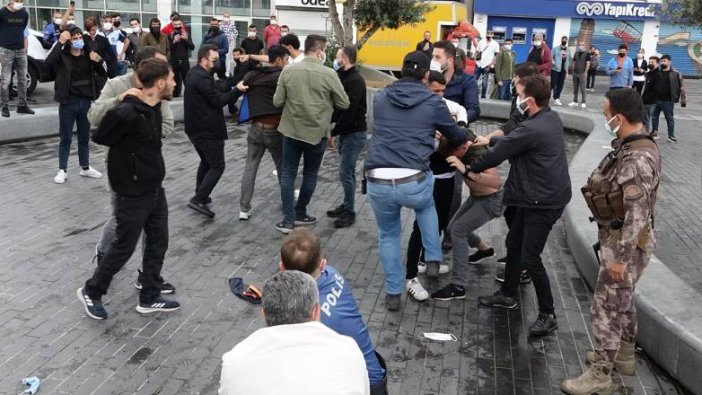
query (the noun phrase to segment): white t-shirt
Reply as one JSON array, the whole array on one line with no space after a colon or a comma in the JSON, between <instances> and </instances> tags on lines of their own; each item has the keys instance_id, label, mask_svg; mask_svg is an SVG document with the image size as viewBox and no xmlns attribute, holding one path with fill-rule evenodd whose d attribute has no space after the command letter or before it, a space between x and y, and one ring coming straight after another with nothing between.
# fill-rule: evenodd
<instances>
[{"instance_id":1,"label":"white t-shirt","mask_svg":"<svg viewBox=\"0 0 702 395\"><path fill-rule=\"evenodd\" d=\"M499 43L493 39L489 42L485 39L480 43L479 47L479 51L483 51L482 52L481 60L477 62L477 65L482 68L486 67L492 63L496 55L499 51Z\"/></svg>"},{"instance_id":2,"label":"white t-shirt","mask_svg":"<svg viewBox=\"0 0 702 395\"><path fill-rule=\"evenodd\" d=\"M465 108L461 105L456 102L449 100L444 98L444 100L447 105L452 117L458 122L462 121L468 124L467 112Z\"/></svg>"},{"instance_id":3,"label":"white t-shirt","mask_svg":"<svg viewBox=\"0 0 702 395\"><path fill-rule=\"evenodd\" d=\"M370 387L364 357L355 341L349 337L338 334L321 323L316 321L301 324L281 325L259 329L222 356L222 368L219 395L240 395L244 394L267 395L287 394L292 395L370 395Z\"/></svg>"}]
</instances>

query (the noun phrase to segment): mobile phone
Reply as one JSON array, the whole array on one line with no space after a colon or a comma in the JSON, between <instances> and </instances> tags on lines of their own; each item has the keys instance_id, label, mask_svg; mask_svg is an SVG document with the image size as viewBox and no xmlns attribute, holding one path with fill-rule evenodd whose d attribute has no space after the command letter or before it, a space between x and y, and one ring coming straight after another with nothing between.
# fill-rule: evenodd
<instances>
[{"instance_id":1,"label":"mobile phone","mask_svg":"<svg viewBox=\"0 0 702 395\"><path fill-rule=\"evenodd\" d=\"M70 1L70 5L71 7L75 7L75 1Z\"/></svg>"},{"instance_id":2,"label":"mobile phone","mask_svg":"<svg viewBox=\"0 0 702 395\"><path fill-rule=\"evenodd\" d=\"M622 68L623 67L619 66L618 65L617 70L621 70Z\"/></svg>"}]
</instances>

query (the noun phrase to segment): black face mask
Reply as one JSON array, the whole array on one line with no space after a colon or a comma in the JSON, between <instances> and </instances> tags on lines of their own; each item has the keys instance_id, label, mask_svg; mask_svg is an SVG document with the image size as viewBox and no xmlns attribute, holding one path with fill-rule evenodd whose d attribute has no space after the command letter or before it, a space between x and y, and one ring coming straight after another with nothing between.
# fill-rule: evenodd
<instances>
[{"instance_id":1,"label":"black face mask","mask_svg":"<svg viewBox=\"0 0 702 395\"><path fill-rule=\"evenodd\" d=\"M567 41L561 41L561 44L564 48L567 44Z\"/></svg>"},{"instance_id":2,"label":"black face mask","mask_svg":"<svg viewBox=\"0 0 702 395\"><path fill-rule=\"evenodd\" d=\"M661 69L665 70L669 69L670 66L668 65L661 65L661 67L660 65Z\"/></svg>"},{"instance_id":3,"label":"black face mask","mask_svg":"<svg viewBox=\"0 0 702 395\"><path fill-rule=\"evenodd\" d=\"M618 56L623 58L624 57L626 56L626 53L619 53Z\"/></svg>"},{"instance_id":4,"label":"black face mask","mask_svg":"<svg viewBox=\"0 0 702 395\"><path fill-rule=\"evenodd\" d=\"M150 26L150 31L152 34L153 35L157 37L160 33L160 26L152 26L151 28Z\"/></svg>"},{"instance_id":5,"label":"black face mask","mask_svg":"<svg viewBox=\"0 0 702 395\"><path fill-rule=\"evenodd\" d=\"M651 70L655 69L656 66L655 66L651 64L650 65L649 63L648 68Z\"/></svg>"},{"instance_id":6,"label":"black face mask","mask_svg":"<svg viewBox=\"0 0 702 395\"><path fill-rule=\"evenodd\" d=\"M212 25L210 29L213 33L217 33L219 31L219 27L213 26Z\"/></svg>"},{"instance_id":7,"label":"black face mask","mask_svg":"<svg viewBox=\"0 0 702 395\"><path fill-rule=\"evenodd\" d=\"M115 21L114 20L113 25L115 28L119 28L121 25L121 21Z\"/></svg>"},{"instance_id":8,"label":"black face mask","mask_svg":"<svg viewBox=\"0 0 702 395\"><path fill-rule=\"evenodd\" d=\"M178 34L180 34L182 30L182 28L178 27L180 28L174 28L174 31Z\"/></svg>"}]
</instances>

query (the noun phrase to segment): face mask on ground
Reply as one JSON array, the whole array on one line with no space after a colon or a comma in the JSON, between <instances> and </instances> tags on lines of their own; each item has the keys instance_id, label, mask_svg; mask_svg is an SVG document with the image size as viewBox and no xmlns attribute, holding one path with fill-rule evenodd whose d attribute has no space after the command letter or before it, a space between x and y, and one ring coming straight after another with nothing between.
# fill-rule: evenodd
<instances>
[{"instance_id":1,"label":"face mask on ground","mask_svg":"<svg viewBox=\"0 0 702 395\"><path fill-rule=\"evenodd\" d=\"M256 32L249 31L248 33L248 37L251 38L255 38L256 36Z\"/></svg>"},{"instance_id":2,"label":"face mask on ground","mask_svg":"<svg viewBox=\"0 0 702 395\"><path fill-rule=\"evenodd\" d=\"M79 40L75 41L71 41L71 47L76 50L82 50L84 46L84 41L82 40Z\"/></svg>"},{"instance_id":3,"label":"face mask on ground","mask_svg":"<svg viewBox=\"0 0 702 395\"><path fill-rule=\"evenodd\" d=\"M605 121L605 125L604 126L607 133L615 137L617 136L617 133L621 126L621 124L616 127L612 129L610 124L616 117L616 115L610 119Z\"/></svg>"},{"instance_id":4,"label":"face mask on ground","mask_svg":"<svg viewBox=\"0 0 702 395\"><path fill-rule=\"evenodd\" d=\"M333 69L338 71L342 67L339 62L339 61L335 59L333 62L332 67L333 65Z\"/></svg>"},{"instance_id":5,"label":"face mask on ground","mask_svg":"<svg viewBox=\"0 0 702 395\"><path fill-rule=\"evenodd\" d=\"M533 43L535 47L541 47L542 43L543 42L539 40L535 40Z\"/></svg>"},{"instance_id":6,"label":"face mask on ground","mask_svg":"<svg viewBox=\"0 0 702 395\"><path fill-rule=\"evenodd\" d=\"M527 98L523 99L523 100L518 96L516 100L516 108L522 116L523 115L528 111Z\"/></svg>"},{"instance_id":7,"label":"face mask on ground","mask_svg":"<svg viewBox=\"0 0 702 395\"><path fill-rule=\"evenodd\" d=\"M438 341L457 341L457 339L454 334L446 333L439 333L425 332L421 334L421 336L427 339Z\"/></svg>"},{"instance_id":8,"label":"face mask on ground","mask_svg":"<svg viewBox=\"0 0 702 395\"><path fill-rule=\"evenodd\" d=\"M103 24L103 29L106 30L111 30L113 26L112 27L112 23L108 22L107 22Z\"/></svg>"},{"instance_id":9,"label":"face mask on ground","mask_svg":"<svg viewBox=\"0 0 702 395\"><path fill-rule=\"evenodd\" d=\"M18 11L22 9L24 7L23 3L19 2L13 2L12 4L12 8L16 11Z\"/></svg>"},{"instance_id":10,"label":"face mask on ground","mask_svg":"<svg viewBox=\"0 0 702 395\"><path fill-rule=\"evenodd\" d=\"M442 64L435 60L431 60L430 65L430 70L435 71L441 72L443 73L447 69L448 65L447 63Z\"/></svg>"}]
</instances>

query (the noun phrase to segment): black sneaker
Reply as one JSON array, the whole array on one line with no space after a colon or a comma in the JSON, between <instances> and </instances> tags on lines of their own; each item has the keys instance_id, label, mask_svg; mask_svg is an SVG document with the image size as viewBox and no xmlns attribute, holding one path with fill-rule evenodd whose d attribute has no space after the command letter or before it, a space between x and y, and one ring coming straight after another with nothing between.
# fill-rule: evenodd
<instances>
[{"instance_id":1,"label":"black sneaker","mask_svg":"<svg viewBox=\"0 0 702 395\"><path fill-rule=\"evenodd\" d=\"M447 251L451 250L452 248L452 243L451 239L447 236L444 236L444 238L441 245L442 250Z\"/></svg>"},{"instance_id":2,"label":"black sneaker","mask_svg":"<svg viewBox=\"0 0 702 395\"><path fill-rule=\"evenodd\" d=\"M447 301L455 299L465 299L466 295L465 288L454 284L450 284L431 294L431 298L436 300Z\"/></svg>"},{"instance_id":3,"label":"black sneaker","mask_svg":"<svg viewBox=\"0 0 702 395\"><path fill-rule=\"evenodd\" d=\"M291 232L294 228L294 224L288 224L283 221L284 222L277 223L275 226L276 230L280 231L282 233L287 234Z\"/></svg>"},{"instance_id":4,"label":"black sneaker","mask_svg":"<svg viewBox=\"0 0 702 395\"><path fill-rule=\"evenodd\" d=\"M486 250L479 250L473 254L472 253L469 257L469 263L473 263L474 264L481 260L485 258L490 257L495 255L494 248L490 248Z\"/></svg>"},{"instance_id":5,"label":"black sneaker","mask_svg":"<svg viewBox=\"0 0 702 395\"><path fill-rule=\"evenodd\" d=\"M336 219L333 223L335 228L342 228L349 227L355 223L355 214L348 211L345 211L341 216Z\"/></svg>"},{"instance_id":6,"label":"black sneaker","mask_svg":"<svg viewBox=\"0 0 702 395\"><path fill-rule=\"evenodd\" d=\"M344 207L343 205L339 205L339 206L326 212L326 215L331 218L337 218L339 217L347 211Z\"/></svg>"},{"instance_id":7,"label":"black sneaker","mask_svg":"<svg viewBox=\"0 0 702 395\"><path fill-rule=\"evenodd\" d=\"M522 271L520 274L520 283L523 284L528 284L532 281L529 275L526 271ZM499 271L495 276L496 281L500 282L504 282L505 280L505 271Z\"/></svg>"},{"instance_id":8,"label":"black sneaker","mask_svg":"<svg viewBox=\"0 0 702 395\"><path fill-rule=\"evenodd\" d=\"M668 136L668 141L673 143L677 143L677 140L675 136Z\"/></svg>"},{"instance_id":9,"label":"black sneaker","mask_svg":"<svg viewBox=\"0 0 702 395\"><path fill-rule=\"evenodd\" d=\"M395 295L387 294L386 297L386 307L388 311L398 311L400 310L401 302L401 295Z\"/></svg>"},{"instance_id":10,"label":"black sneaker","mask_svg":"<svg viewBox=\"0 0 702 395\"><path fill-rule=\"evenodd\" d=\"M485 307L499 308L503 308L512 310L518 308L518 303L515 298L505 296L498 290L492 295L482 296L478 298L479 304Z\"/></svg>"},{"instance_id":11,"label":"black sneaker","mask_svg":"<svg viewBox=\"0 0 702 395\"><path fill-rule=\"evenodd\" d=\"M9 108L7 106L3 106L2 109L2 117L10 117L10 115Z\"/></svg>"},{"instance_id":12,"label":"black sneaker","mask_svg":"<svg viewBox=\"0 0 702 395\"><path fill-rule=\"evenodd\" d=\"M139 313L146 314L157 312L169 312L177 310L182 306L178 302L170 300L164 298L159 296L154 302L149 304L145 304L139 303L136 307L136 309Z\"/></svg>"},{"instance_id":13,"label":"black sneaker","mask_svg":"<svg viewBox=\"0 0 702 395\"><path fill-rule=\"evenodd\" d=\"M303 216L305 217L296 218L294 222L294 225L299 226L311 225L316 223L317 222L317 218L313 216L307 215Z\"/></svg>"},{"instance_id":14,"label":"black sneaker","mask_svg":"<svg viewBox=\"0 0 702 395\"><path fill-rule=\"evenodd\" d=\"M440 262L436 261L431 262L430 260L430 262L426 262L426 268L425 275L429 278L433 279L437 279L439 276L440 266Z\"/></svg>"},{"instance_id":15,"label":"black sneaker","mask_svg":"<svg viewBox=\"0 0 702 395\"><path fill-rule=\"evenodd\" d=\"M91 318L98 320L102 320L107 319L108 315L106 311L102 305L101 301L96 299L92 299L87 295L82 287L77 289L77 295L85 310L87 315Z\"/></svg>"},{"instance_id":16,"label":"black sneaker","mask_svg":"<svg viewBox=\"0 0 702 395\"><path fill-rule=\"evenodd\" d=\"M16 111L17 111L18 114L25 114L34 115L35 113L36 112L32 110L26 105L22 106L18 106Z\"/></svg>"},{"instance_id":17,"label":"black sneaker","mask_svg":"<svg viewBox=\"0 0 702 395\"><path fill-rule=\"evenodd\" d=\"M558 327L557 319L554 314L542 314L540 313L537 319L529 328L529 336L544 336L549 334L555 331Z\"/></svg>"},{"instance_id":18,"label":"black sneaker","mask_svg":"<svg viewBox=\"0 0 702 395\"><path fill-rule=\"evenodd\" d=\"M187 205L187 207L188 207L198 212L211 218L214 218L215 214L214 212L210 210L206 203L203 203L198 201L194 198L193 197Z\"/></svg>"},{"instance_id":19,"label":"black sneaker","mask_svg":"<svg viewBox=\"0 0 702 395\"><path fill-rule=\"evenodd\" d=\"M161 294L171 294L175 293L176 287L171 284L160 278L161 284ZM142 285L141 283L138 279L135 283L135 288L139 290L142 290ZM138 272L140 276L143 273L138 268Z\"/></svg>"},{"instance_id":20,"label":"black sneaker","mask_svg":"<svg viewBox=\"0 0 702 395\"><path fill-rule=\"evenodd\" d=\"M496 260L498 261L496 262L501 263L506 263L507 257L505 256Z\"/></svg>"}]
</instances>

